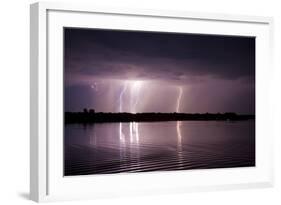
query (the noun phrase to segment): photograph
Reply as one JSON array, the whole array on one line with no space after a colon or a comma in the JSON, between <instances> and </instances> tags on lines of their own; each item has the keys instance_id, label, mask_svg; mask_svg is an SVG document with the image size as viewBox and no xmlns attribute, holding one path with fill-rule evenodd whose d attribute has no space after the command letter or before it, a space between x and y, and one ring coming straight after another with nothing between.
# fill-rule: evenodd
<instances>
[{"instance_id":1,"label":"photograph","mask_svg":"<svg viewBox=\"0 0 281 205\"><path fill-rule=\"evenodd\" d=\"M63 111L64 117L63 126L64 176L173 171L251 167L256 167L256 140L255 133L256 93L255 78L256 38L252 36L222 35L160 31L121 30L94 28L63 27Z\"/></svg>"}]
</instances>

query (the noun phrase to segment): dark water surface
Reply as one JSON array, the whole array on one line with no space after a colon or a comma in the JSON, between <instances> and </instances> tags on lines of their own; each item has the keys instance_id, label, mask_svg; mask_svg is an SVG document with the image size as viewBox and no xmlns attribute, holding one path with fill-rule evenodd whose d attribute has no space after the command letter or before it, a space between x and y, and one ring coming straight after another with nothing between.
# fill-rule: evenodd
<instances>
[{"instance_id":1,"label":"dark water surface","mask_svg":"<svg viewBox=\"0 0 281 205\"><path fill-rule=\"evenodd\" d=\"M154 171L175 170L196 169L217 168L238 167L255 166L255 123L253 119L248 121L227 122L225 121L179 121L175 122L111 123L105 123L85 125L81 124L69 124L65 125L65 165L64 170L66 176L74 175L101 174L127 172L139 172Z\"/></svg>"}]
</instances>

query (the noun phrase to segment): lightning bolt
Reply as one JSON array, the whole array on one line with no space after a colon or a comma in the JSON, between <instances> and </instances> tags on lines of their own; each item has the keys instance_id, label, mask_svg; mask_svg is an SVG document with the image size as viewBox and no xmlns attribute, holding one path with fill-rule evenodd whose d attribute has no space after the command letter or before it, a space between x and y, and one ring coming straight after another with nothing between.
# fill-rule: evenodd
<instances>
[{"instance_id":1,"label":"lightning bolt","mask_svg":"<svg viewBox=\"0 0 281 205\"><path fill-rule=\"evenodd\" d=\"M136 110L137 105L139 102L139 95L142 84L142 82L140 81L134 81L133 83L132 81L131 90L131 111L132 113L136 113L136 112L137 108Z\"/></svg>"},{"instance_id":2,"label":"lightning bolt","mask_svg":"<svg viewBox=\"0 0 281 205\"><path fill-rule=\"evenodd\" d=\"M125 82L125 83L121 92L120 91L119 100L119 112L123 112L123 96L127 89L127 82Z\"/></svg>"},{"instance_id":3,"label":"lightning bolt","mask_svg":"<svg viewBox=\"0 0 281 205\"><path fill-rule=\"evenodd\" d=\"M182 87L179 87L179 94L177 99L176 112L179 113L180 109L180 104L182 96L183 91Z\"/></svg>"}]
</instances>

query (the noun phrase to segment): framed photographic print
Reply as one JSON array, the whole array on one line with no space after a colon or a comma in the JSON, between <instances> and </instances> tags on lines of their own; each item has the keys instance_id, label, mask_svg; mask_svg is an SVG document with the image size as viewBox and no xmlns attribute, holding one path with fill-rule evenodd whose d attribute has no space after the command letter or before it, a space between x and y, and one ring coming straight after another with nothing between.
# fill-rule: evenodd
<instances>
[{"instance_id":1,"label":"framed photographic print","mask_svg":"<svg viewBox=\"0 0 281 205\"><path fill-rule=\"evenodd\" d=\"M178 11L164 11L112 8L97 8L92 5L49 3L37 3L31 5L31 167L30 198L35 201L45 201L120 196L154 193L166 193L236 188L265 187L273 185L272 151L273 142L270 103L270 79L272 75L271 57L272 43L272 19L268 17L260 17L197 13Z\"/></svg>"}]
</instances>

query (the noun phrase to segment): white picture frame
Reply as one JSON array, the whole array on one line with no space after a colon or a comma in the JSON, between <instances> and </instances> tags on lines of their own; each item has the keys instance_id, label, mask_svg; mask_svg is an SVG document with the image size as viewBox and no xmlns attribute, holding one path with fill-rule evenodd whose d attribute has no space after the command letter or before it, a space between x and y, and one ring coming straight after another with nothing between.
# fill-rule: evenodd
<instances>
[{"instance_id":1,"label":"white picture frame","mask_svg":"<svg viewBox=\"0 0 281 205\"><path fill-rule=\"evenodd\" d=\"M264 187L273 186L273 156L272 111L264 108L270 107L270 102L273 98L270 92L271 86L270 80L273 74L272 60L273 32L273 19L269 17L248 16L178 11L169 11L115 8L99 8L94 5L88 4L54 3L39 2L31 5L30 16L30 97L30 116L31 120L30 135L30 199L38 202L42 201L65 200L104 197L125 196L143 194L214 190L241 188ZM122 29L133 30L170 31L198 33L255 36L256 40L256 148L256 167L248 168L192 170L178 172L126 174L98 176L64 177L62 171L62 93L62 37L61 33L64 26L76 27ZM150 182L148 187L146 181Z\"/></svg>"}]
</instances>

